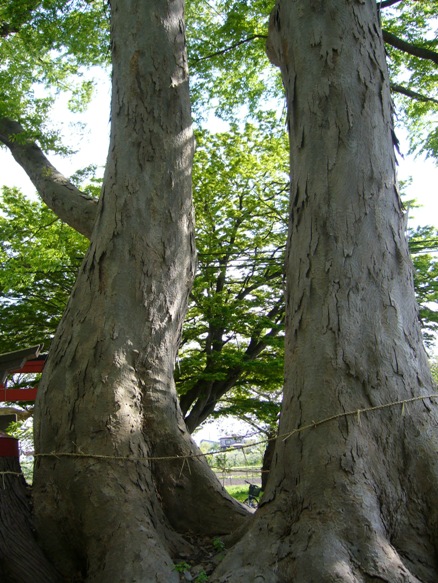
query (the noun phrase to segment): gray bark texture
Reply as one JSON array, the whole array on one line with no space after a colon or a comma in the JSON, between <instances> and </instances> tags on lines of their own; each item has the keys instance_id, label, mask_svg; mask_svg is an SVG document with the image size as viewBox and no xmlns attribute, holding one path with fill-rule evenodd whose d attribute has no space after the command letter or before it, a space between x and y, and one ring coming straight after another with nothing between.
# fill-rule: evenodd
<instances>
[{"instance_id":1,"label":"gray bark texture","mask_svg":"<svg viewBox=\"0 0 438 583\"><path fill-rule=\"evenodd\" d=\"M191 184L191 168L194 142L191 125L182 0L111 0L113 77L111 138L103 188L90 245L66 311L53 343L38 394L36 421L36 466L34 491L37 528L46 551L67 581L107 582L171 582L180 580L173 566L173 558L190 547L177 531L190 531L196 535L228 533L248 515L228 496L202 458L186 458L200 453L187 432L179 407L173 379L174 363L195 265ZM150 457L170 457L174 459L149 461Z\"/></svg>"},{"instance_id":2,"label":"gray bark texture","mask_svg":"<svg viewBox=\"0 0 438 583\"><path fill-rule=\"evenodd\" d=\"M329 582L352 583L433 583L438 581L437 542L437 400L420 397L434 393L420 332L402 211L396 183L390 91L383 44L374 0L278 0L271 17L268 55L281 69L287 96L290 133L292 182L287 267L287 301L285 395L273 464L262 504L246 535L227 555L212 580L216 582L313 583ZM419 398L415 401L384 407L388 403Z\"/></svg>"},{"instance_id":3,"label":"gray bark texture","mask_svg":"<svg viewBox=\"0 0 438 583\"><path fill-rule=\"evenodd\" d=\"M0 142L7 146L16 161L25 171L46 205L56 213L60 219L88 238L90 238L94 225L96 214L97 200L82 192L78 189L65 177L53 167L37 144L25 137L24 129L18 122L5 118L0 118Z\"/></svg>"}]
</instances>

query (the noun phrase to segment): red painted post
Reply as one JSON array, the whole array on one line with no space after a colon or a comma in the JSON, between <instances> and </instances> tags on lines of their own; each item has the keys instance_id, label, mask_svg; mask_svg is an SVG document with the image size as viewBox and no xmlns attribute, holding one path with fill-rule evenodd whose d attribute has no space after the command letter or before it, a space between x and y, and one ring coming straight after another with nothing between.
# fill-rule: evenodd
<instances>
[{"instance_id":1,"label":"red painted post","mask_svg":"<svg viewBox=\"0 0 438 583\"><path fill-rule=\"evenodd\" d=\"M20 388L22 389L6 388L5 390L4 385L0 385L0 402L10 402L31 401L35 401L37 392L37 388Z\"/></svg>"},{"instance_id":2,"label":"red painted post","mask_svg":"<svg viewBox=\"0 0 438 583\"><path fill-rule=\"evenodd\" d=\"M4 435L0 435L0 457L12 457L19 458L19 443L18 439Z\"/></svg>"}]
</instances>

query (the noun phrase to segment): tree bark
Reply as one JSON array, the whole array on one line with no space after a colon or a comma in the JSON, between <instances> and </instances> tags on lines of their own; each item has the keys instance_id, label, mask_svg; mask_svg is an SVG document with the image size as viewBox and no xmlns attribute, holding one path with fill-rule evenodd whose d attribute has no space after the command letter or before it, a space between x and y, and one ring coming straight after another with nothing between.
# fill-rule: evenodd
<instances>
[{"instance_id":1,"label":"tree bark","mask_svg":"<svg viewBox=\"0 0 438 583\"><path fill-rule=\"evenodd\" d=\"M18 457L0 457L0 579L6 583L60 583L60 577L44 555L36 540L30 501L30 491L21 472Z\"/></svg>"},{"instance_id":2,"label":"tree bark","mask_svg":"<svg viewBox=\"0 0 438 583\"><path fill-rule=\"evenodd\" d=\"M56 213L59 218L83 235L90 239L94 225L96 214L97 201L79 190L58 171L53 167L37 144L24 137L24 128L17 122L4 118L0 118L0 142L7 146L17 162L26 172L45 204Z\"/></svg>"},{"instance_id":3,"label":"tree bark","mask_svg":"<svg viewBox=\"0 0 438 583\"><path fill-rule=\"evenodd\" d=\"M291 209L288 248L285 395L273 465L262 505L247 533L220 564L213 581L240 583L251 581L276 583L343 582L433 583L438 580L437 557L437 402L426 397L434 391L422 342L413 286L412 269L404 233L403 214L396 183L390 93L382 37L373 0L351 0L343 4L333 0L279 0L271 16L268 55L280 66L287 95L291 150ZM419 398L403 404L385 407L388 403Z\"/></svg>"},{"instance_id":4,"label":"tree bark","mask_svg":"<svg viewBox=\"0 0 438 583\"><path fill-rule=\"evenodd\" d=\"M113 78L111 138L102 194L89 249L47 360L38 395L36 421L36 442L35 503L38 529L46 549L68 581L77 575L89 583L116 581L178 581L172 557L189 546L173 529L190 530L198 534L229 532L247 513L227 495L203 459L184 457L200 454L187 432L179 407L173 379L174 363L195 265L191 188L191 169L193 150L182 0L111 0ZM172 460L150 460L150 458L172 456Z\"/></svg>"}]
</instances>

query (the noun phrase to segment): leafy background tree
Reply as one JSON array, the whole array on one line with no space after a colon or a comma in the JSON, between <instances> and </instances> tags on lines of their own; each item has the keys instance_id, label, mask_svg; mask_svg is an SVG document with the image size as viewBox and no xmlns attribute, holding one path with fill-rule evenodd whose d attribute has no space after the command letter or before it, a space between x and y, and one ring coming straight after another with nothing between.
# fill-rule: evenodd
<instances>
[{"instance_id":1,"label":"leafy background tree","mask_svg":"<svg viewBox=\"0 0 438 583\"><path fill-rule=\"evenodd\" d=\"M436 336L438 329L438 311L437 307L438 297L438 232L436 228L429 226L413 229L409 231L409 244L412 256L414 267L414 276L417 299L419 306L421 320L424 339L427 346L432 349L436 340Z\"/></svg>"},{"instance_id":2,"label":"leafy background tree","mask_svg":"<svg viewBox=\"0 0 438 583\"><path fill-rule=\"evenodd\" d=\"M413 152L424 152L428 156L436 158L438 153L436 118L438 99L437 83L438 45L436 30L436 22L433 16L436 12L436 2L405 1L389 2L386 9L383 1L382 17L386 47L399 129L402 125L407 131L408 138Z\"/></svg>"},{"instance_id":3,"label":"leafy background tree","mask_svg":"<svg viewBox=\"0 0 438 583\"><path fill-rule=\"evenodd\" d=\"M4 65L0 72L1 97L0 102L0 116L20 121L29 136L37 138L43 149L67 153L72 151L73 147L62 142L59 130L50 123L50 113L57 96L61 91L68 96L68 106L71 111L84 111L92 96L93 82L84 74L90 67L108 65L108 21L104 4L96 1L72 0L66 2L58 0L28 0L18 3L13 0L5 0L0 6L0 59Z\"/></svg>"},{"instance_id":4,"label":"leafy background tree","mask_svg":"<svg viewBox=\"0 0 438 583\"><path fill-rule=\"evenodd\" d=\"M263 127L247 124L241 133L237 127L226 133L199 134L194 175L194 196L197 219L198 272L191 295L191 303L184 330L177 376L181 404L189 429L193 430L216 410L223 414L225 409L217 409L218 402L226 395L231 400L230 390L238 390L238 402L250 409L259 400L255 391L278 390L282 380L282 334L284 315L283 286L283 267L286 236L287 196L287 168L278 165L278 158L282 159L286 145L283 132L274 132L271 119L266 119ZM269 402L260 400L260 407L270 407Z\"/></svg>"},{"instance_id":5,"label":"leafy background tree","mask_svg":"<svg viewBox=\"0 0 438 583\"><path fill-rule=\"evenodd\" d=\"M23 347L43 343L48 346L65 308L67 300L76 278L78 269L88 244L84 237L59 220L46 206L38 201L31 201L16 189L3 188L0 204L0 228L2 235L0 246L0 290L1 352L8 352Z\"/></svg>"}]
</instances>

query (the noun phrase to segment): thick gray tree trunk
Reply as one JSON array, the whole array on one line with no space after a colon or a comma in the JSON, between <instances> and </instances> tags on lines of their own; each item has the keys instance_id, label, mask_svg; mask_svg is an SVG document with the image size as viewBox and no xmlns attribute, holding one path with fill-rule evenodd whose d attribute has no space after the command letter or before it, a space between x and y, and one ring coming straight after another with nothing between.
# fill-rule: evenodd
<instances>
[{"instance_id":1,"label":"thick gray tree trunk","mask_svg":"<svg viewBox=\"0 0 438 583\"><path fill-rule=\"evenodd\" d=\"M203 460L183 458L199 452L187 433L178 405L173 378L174 363L195 263L191 193L191 168L193 151L182 0L111 0L113 79L111 139L102 195L88 253L54 341L39 390L36 418L36 442L35 503L37 526L46 551L68 581L76 577L90 582L177 582L172 556L188 546L174 529L202 533L226 533L241 522L245 512L229 498ZM150 463L148 457L169 456L180 459Z\"/></svg>"},{"instance_id":2,"label":"thick gray tree trunk","mask_svg":"<svg viewBox=\"0 0 438 583\"><path fill-rule=\"evenodd\" d=\"M287 271L286 385L280 428L283 435L299 430L286 439L278 439L271 474L262 504L248 532L221 564L213 581L240 583L255 582L309 583L340 582L434 583L438 581L437 550L438 514L437 419L436 400L425 399L379 409L388 403L422 397L434 392L422 343L412 280L412 269L404 233L404 221L396 183L389 85L382 39L374 0L279 0L272 14L268 50L271 59L281 67L287 95L290 128L292 185ZM350 416L342 413L373 408L377 409ZM331 421L318 425L318 421L335 416Z\"/></svg>"}]
</instances>

